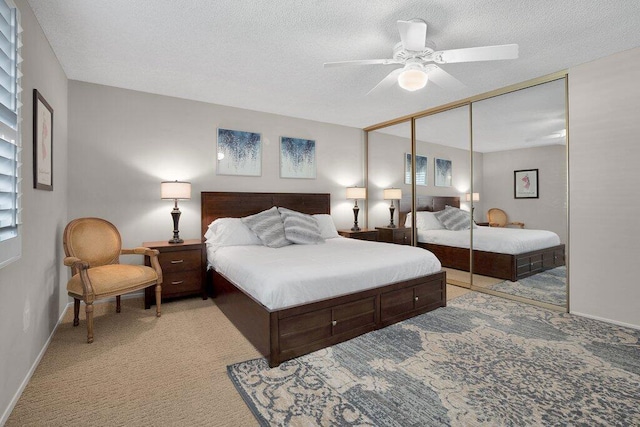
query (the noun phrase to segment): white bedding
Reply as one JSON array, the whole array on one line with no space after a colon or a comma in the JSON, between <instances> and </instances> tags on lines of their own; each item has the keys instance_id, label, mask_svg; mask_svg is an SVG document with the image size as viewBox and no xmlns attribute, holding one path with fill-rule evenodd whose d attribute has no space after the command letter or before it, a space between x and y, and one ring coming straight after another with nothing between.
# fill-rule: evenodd
<instances>
[{"instance_id":1,"label":"white bedding","mask_svg":"<svg viewBox=\"0 0 640 427\"><path fill-rule=\"evenodd\" d=\"M550 231L542 230L523 229L479 226L473 229L473 245L475 250L508 254L514 255L555 246L560 244L560 239L558 235ZM470 233L469 229L460 231L440 230L424 230L418 229L418 241L422 243L428 243L465 248L469 248Z\"/></svg>"},{"instance_id":2,"label":"white bedding","mask_svg":"<svg viewBox=\"0 0 640 427\"><path fill-rule=\"evenodd\" d=\"M272 311L327 298L351 293L441 271L441 263L430 251L415 247L337 237L318 245L292 245L276 249L260 246L231 246L216 248L208 247L207 252L210 265L232 282Z\"/></svg>"}]
</instances>

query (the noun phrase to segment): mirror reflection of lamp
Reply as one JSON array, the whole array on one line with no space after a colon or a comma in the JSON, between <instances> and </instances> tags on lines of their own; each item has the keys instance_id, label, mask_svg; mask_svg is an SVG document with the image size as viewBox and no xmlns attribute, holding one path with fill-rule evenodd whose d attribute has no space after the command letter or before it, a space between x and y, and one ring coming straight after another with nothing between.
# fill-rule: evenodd
<instances>
[{"instance_id":1,"label":"mirror reflection of lamp","mask_svg":"<svg viewBox=\"0 0 640 427\"><path fill-rule=\"evenodd\" d=\"M173 220L173 238L167 242L173 244L183 243L183 240L179 236L178 224L181 213L178 207L178 200L187 200L191 199L191 183L178 181L165 181L161 183L161 199L174 199L174 207L171 213Z\"/></svg>"},{"instance_id":2,"label":"mirror reflection of lamp","mask_svg":"<svg viewBox=\"0 0 640 427\"><path fill-rule=\"evenodd\" d=\"M477 202L480 200L479 193L474 193L466 193L465 195L465 199L468 203L470 201ZM471 216L473 220L474 218L474 213L475 205L474 207L472 202L471 211Z\"/></svg>"},{"instance_id":3,"label":"mirror reflection of lamp","mask_svg":"<svg viewBox=\"0 0 640 427\"><path fill-rule=\"evenodd\" d=\"M390 212L390 222L388 226L390 228L395 228L396 226L394 223L394 213L395 209L394 202L396 200L400 201L402 197L402 193L401 189L395 188L389 188L383 190L383 194L384 200L392 200L389 208Z\"/></svg>"},{"instance_id":4,"label":"mirror reflection of lamp","mask_svg":"<svg viewBox=\"0 0 640 427\"><path fill-rule=\"evenodd\" d=\"M364 200L366 199L366 188L358 187L347 187L346 192L346 198L350 200L354 200L355 202L353 209L354 215L354 225L351 229L351 231L359 231L361 230L358 224L358 218L359 208L357 203L359 199Z\"/></svg>"}]
</instances>

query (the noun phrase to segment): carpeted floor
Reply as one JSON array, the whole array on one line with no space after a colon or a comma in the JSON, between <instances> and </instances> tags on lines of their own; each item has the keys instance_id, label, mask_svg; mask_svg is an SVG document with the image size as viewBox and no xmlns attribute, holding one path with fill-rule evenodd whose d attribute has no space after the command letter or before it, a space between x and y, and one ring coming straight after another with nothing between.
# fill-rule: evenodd
<instances>
[{"instance_id":1,"label":"carpeted floor","mask_svg":"<svg viewBox=\"0 0 640 427\"><path fill-rule=\"evenodd\" d=\"M563 266L542 272L515 282L505 281L492 285L489 289L542 302L560 306L566 306L567 297L566 276L566 267Z\"/></svg>"},{"instance_id":2,"label":"carpeted floor","mask_svg":"<svg viewBox=\"0 0 640 427\"><path fill-rule=\"evenodd\" d=\"M188 299L164 303L162 317L155 318L155 307L144 311L142 298L123 300L122 313L116 314L114 304L96 304L94 325L95 343L86 344L86 325L82 311L78 328L72 326L72 310L68 310L65 320L59 326L42 360L7 421L6 426L255 426L255 419L233 386L226 373L227 365L260 355L231 324L215 305L214 300Z\"/></svg>"},{"instance_id":3,"label":"carpeted floor","mask_svg":"<svg viewBox=\"0 0 640 427\"><path fill-rule=\"evenodd\" d=\"M629 329L532 306L484 294L472 292L450 301L448 306L285 363L271 370L263 359L255 359L229 366L228 373L262 425L360 425L393 426L557 425L622 426L640 425L640 331Z\"/></svg>"}]
</instances>

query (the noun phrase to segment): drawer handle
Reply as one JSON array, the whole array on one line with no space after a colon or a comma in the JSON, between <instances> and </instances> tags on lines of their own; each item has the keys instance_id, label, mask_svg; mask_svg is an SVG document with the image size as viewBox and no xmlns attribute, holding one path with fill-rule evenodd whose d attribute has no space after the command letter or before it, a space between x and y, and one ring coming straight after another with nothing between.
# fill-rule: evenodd
<instances>
[{"instance_id":1,"label":"drawer handle","mask_svg":"<svg viewBox=\"0 0 640 427\"><path fill-rule=\"evenodd\" d=\"M172 259L171 264L179 264L184 262L184 260L180 259L182 260L173 260Z\"/></svg>"},{"instance_id":2,"label":"drawer handle","mask_svg":"<svg viewBox=\"0 0 640 427\"><path fill-rule=\"evenodd\" d=\"M418 295L417 297L416 295L414 298L415 301L418 301L419 299Z\"/></svg>"},{"instance_id":3,"label":"drawer handle","mask_svg":"<svg viewBox=\"0 0 640 427\"><path fill-rule=\"evenodd\" d=\"M184 281L182 280L180 281L172 281L171 284L174 285L179 285L183 283Z\"/></svg>"},{"instance_id":4,"label":"drawer handle","mask_svg":"<svg viewBox=\"0 0 640 427\"><path fill-rule=\"evenodd\" d=\"M337 322L336 320L332 320L332 326L336 326Z\"/></svg>"}]
</instances>

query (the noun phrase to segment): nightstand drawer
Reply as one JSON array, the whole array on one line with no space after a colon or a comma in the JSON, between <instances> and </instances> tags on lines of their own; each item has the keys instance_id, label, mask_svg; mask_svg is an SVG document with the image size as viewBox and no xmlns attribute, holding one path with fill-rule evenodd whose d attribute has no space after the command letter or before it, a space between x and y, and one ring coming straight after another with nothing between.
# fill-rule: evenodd
<instances>
[{"instance_id":1,"label":"nightstand drawer","mask_svg":"<svg viewBox=\"0 0 640 427\"><path fill-rule=\"evenodd\" d=\"M199 250L188 250L176 251L160 253L158 257L160 265L164 274L169 273L188 270L199 269L201 265L201 251Z\"/></svg>"},{"instance_id":2,"label":"nightstand drawer","mask_svg":"<svg viewBox=\"0 0 640 427\"><path fill-rule=\"evenodd\" d=\"M170 297L179 293L186 292L200 292L202 279L201 278L201 272L198 268L194 270L164 274L163 275L162 292L163 297Z\"/></svg>"}]
</instances>

